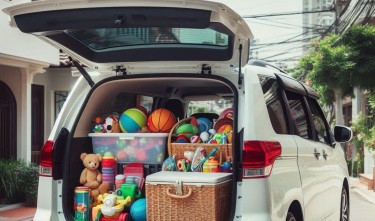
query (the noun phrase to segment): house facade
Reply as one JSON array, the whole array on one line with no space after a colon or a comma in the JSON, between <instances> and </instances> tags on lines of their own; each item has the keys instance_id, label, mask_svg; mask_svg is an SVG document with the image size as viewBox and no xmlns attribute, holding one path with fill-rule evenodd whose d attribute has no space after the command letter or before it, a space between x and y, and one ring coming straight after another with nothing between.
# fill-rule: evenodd
<instances>
[{"instance_id":1,"label":"house facade","mask_svg":"<svg viewBox=\"0 0 375 221\"><path fill-rule=\"evenodd\" d=\"M0 11L0 29L2 34L0 44L0 159L20 159L28 161L38 162L40 151L51 130L58 111L69 92L73 86L77 78L72 76L71 68L60 64L60 55L59 51L46 43L33 36L22 33L17 29L9 26L9 17L4 12ZM28 1L15 0L11 1L2 0L0 3L0 10L13 5L23 3Z\"/></svg>"}]
</instances>

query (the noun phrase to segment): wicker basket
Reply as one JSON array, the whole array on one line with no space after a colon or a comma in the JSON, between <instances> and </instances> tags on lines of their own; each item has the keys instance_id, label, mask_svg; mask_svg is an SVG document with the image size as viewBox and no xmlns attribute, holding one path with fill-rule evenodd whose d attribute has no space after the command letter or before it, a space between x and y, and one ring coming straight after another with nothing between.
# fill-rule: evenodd
<instances>
[{"instance_id":1,"label":"wicker basket","mask_svg":"<svg viewBox=\"0 0 375 221\"><path fill-rule=\"evenodd\" d=\"M200 221L204 220L221 221L225 221L229 220L230 211L231 181L227 181L223 183L215 185L183 185L182 191L182 195L176 195L176 186L173 184L146 184L147 214L147 221Z\"/></svg>"},{"instance_id":2,"label":"wicker basket","mask_svg":"<svg viewBox=\"0 0 375 221\"><path fill-rule=\"evenodd\" d=\"M217 144L195 143L173 143L172 140L173 135L177 127L186 122L188 122L193 118L189 117L181 120L174 125L169 134L168 139L168 152L169 156L171 156L175 155L176 160L177 159L184 158L184 151L191 151L195 152L195 150L199 147L203 147L207 153L211 152L215 146L218 150L216 154L220 161L220 163L227 161L232 161L232 144Z\"/></svg>"}]
</instances>

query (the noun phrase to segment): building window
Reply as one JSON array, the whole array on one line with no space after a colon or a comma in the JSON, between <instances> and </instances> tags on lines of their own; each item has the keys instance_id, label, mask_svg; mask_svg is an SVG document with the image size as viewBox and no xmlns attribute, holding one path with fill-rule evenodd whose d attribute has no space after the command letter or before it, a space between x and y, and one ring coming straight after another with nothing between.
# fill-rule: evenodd
<instances>
[{"instance_id":1,"label":"building window","mask_svg":"<svg viewBox=\"0 0 375 221\"><path fill-rule=\"evenodd\" d=\"M66 100L69 92L67 91L55 91L55 121L62 108L64 103L65 103Z\"/></svg>"}]
</instances>

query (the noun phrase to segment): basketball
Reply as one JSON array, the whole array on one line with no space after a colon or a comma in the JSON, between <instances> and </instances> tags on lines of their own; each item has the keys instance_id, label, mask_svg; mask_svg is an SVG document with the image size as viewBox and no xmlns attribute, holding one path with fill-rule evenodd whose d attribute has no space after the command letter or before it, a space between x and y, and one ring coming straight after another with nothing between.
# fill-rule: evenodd
<instances>
[{"instance_id":1,"label":"basketball","mask_svg":"<svg viewBox=\"0 0 375 221\"><path fill-rule=\"evenodd\" d=\"M119 121L120 127L122 132L127 133L136 133L141 130L141 128L145 126L146 124L147 118L145 114L140 110L137 108L133 108L126 110L121 116Z\"/></svg>"},{"instance_id":2,"label":"basketball","mask_svg":"<svg viewBox=\"0 0 375 221\"><path fill-rule=\"evenodd\" d=\"M162 108L156 110L152 112L148 118L147 122L147 126L150 131L158 133L159 132L168 133L176 123L176 118L174 114L170 111L166 109Z\"/></svg>"}]
</instances>

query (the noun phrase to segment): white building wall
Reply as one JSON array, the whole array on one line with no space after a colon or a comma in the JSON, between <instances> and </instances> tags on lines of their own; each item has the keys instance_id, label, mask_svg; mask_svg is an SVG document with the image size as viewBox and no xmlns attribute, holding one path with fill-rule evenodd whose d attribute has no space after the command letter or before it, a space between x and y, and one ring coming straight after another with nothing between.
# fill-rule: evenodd
<instances>
[{"instance_id":1,"label":"white building wall","mask_svg":"<svg viewBox=\"0 0 375 221\"><path fill-rule=\"evenodd\" d=\"M71 70L70 68L48 68L45 73L35 75L33 81L34 84L45 85L45 124L44 126L45 130L44 137L45 141L48 138L49 134L52 129L55 119L55 91L71 91L75 83L78 78L76 77L72 77Z\"/></svg>"},{"instance_id":2,"label":"white building wall","mask_svg":"<svg viewBox=\"0 0 375 221\"><path fill-rule=\"evenodd\" d=\"M26 59L36 60L35 61L53 64L59 64L59 51L46 43L40 40L36 37L31 35L22 33L19 29L10 27L9 24L9 16L4 13L1 10L7 7L24 2L31 2L29 1L8 1L0 0L0 28L1 32L0 41L0 56L3 54L10 56L14 56Z\"/></svg>"}]
</instances>

